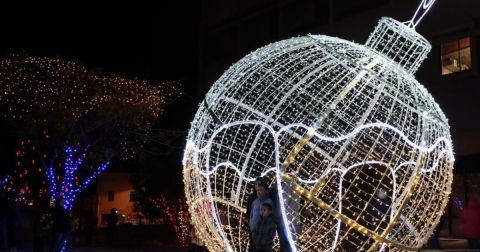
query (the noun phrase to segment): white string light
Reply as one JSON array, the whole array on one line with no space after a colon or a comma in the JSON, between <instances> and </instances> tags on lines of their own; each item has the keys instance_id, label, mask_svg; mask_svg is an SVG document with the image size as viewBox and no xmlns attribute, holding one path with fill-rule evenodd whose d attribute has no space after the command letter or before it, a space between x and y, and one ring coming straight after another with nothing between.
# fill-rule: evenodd
<instances>
[{"instance_id":1,"label":"white string light","mask_svg":"<svg viewBox=\"0 0 480 252\"><path fill-rule=\"evenodd\" d=\"M258 176L267 177L279 192L281 218L286 225L288 241L292 251L379 250L390 247L391 251L416 250L424 244L438 223L451 189L453 163L454 159L448 121L438 105L427 91L413 76L431 48L430 44L411 27L389 18L382 18L364 46L337 38L313 35L289 39L268 45L253 52L232 66L212 87L198 110L189 133L183 160L185 187L193 223L211 251L246 251L248 243L248 229L246 212L248 196L253 192L254 181ZM434 1L424 1L422 6L430 8Z\"/></svg>"},{"instance_id":2,"label":"white string light","mask_svg":"<svg viewBox=\"0 0 480 252\"><path fill-rule=\"evenodd\" d=\"M437 0L422 0L422 1L418 7L411 20L405 23L409 26L409 27L414 28L418 25L423 18L428 12L435 2Z\"/></svg>"}]
</instances>

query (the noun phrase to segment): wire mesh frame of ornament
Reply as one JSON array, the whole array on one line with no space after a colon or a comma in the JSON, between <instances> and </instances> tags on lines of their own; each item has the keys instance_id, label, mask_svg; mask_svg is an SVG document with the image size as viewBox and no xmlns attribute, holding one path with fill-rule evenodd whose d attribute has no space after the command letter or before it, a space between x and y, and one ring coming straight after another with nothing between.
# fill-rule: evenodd
<instances>
[{"instance_id":1,"label":"wire mesh frame of ornament","mask_svg":"<svg viewBox=\"0 0 480 252\"><path fill-rule=\"evenodd\" d=\"M411 28L392 19L383 18L364 46L333 37L312 35L289 39L268 45L253 52L228 69L211 88L196 114L188 136L184 159L184 183L194 225L211 251L247 251L249 232L246 213L248 196L254 191L254 180L260 176L268 178L272 188L278 191L279 203L276 211L281 224L285 226L288 242L292 251L355 250L372 250L390 247L392 251L415 250L424 244L439 221L451 190L453 157L448 121L428 91L412 76L430 49L428 42Z\"/></svg>"}]
</instances>

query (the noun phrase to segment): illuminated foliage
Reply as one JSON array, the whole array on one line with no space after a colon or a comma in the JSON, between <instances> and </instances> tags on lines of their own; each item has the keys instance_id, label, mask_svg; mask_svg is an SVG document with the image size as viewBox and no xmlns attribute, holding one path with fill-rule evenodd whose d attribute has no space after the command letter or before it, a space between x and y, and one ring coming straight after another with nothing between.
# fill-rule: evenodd
<instances>
[{"instance_id":1,"label":"illuminated foliage","mask_svg":"<svg viewBox=\"0 0 480 252\"><path fill-rule=\"evenodd\" d=\"M141 152L144 145L149 139L155 138L152 134L152 126L169 100L179 94L179 84L174 82L155 85L143 80L127 79L114 75L106 75L88 70L80 64L60 59L22 55L12 55L0 61L0 109L4 121L12 122L21 139L21 145L17 153L17 166L12 180L7 189L18 189L14 198L26 204L33 204L48 195L53 202L64 198L66 210L71 211L76 198L98 174L104 171L115 157L127 159ZM64 241L62 251L67 246Z\"/></svg>"},{"instance_id":2,"label":"illuminated foliage","mask_svg":"<svg viewBox=\"0 0 480 252\"><path fill-rule=\"evenodd\" d=\"M114 75L106 75L88 70L80 64L55 58L35 57L24 55L12 55L0 61L0 110L4 119L18 123L17 128L26 129L21 133L37 135L44 130L49 130L52 139L57 145L59 141L80 141L87 144L91 144L94 150L98 147L107 148L124 158L132 157L140 150L149 136L153 121L159 116L167 102L179 94L179 85L175 82L153 85L144 80L132 79L127 79Z\"/></svg>"}]
</instances>

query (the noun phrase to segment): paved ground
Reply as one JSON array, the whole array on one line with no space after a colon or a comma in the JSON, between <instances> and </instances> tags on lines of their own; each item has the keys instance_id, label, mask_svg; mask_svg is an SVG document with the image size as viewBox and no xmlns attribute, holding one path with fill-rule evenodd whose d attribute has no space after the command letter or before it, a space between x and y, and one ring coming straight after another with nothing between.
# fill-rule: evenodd
<instances>
[{"instance_id":1,"label":"paved ground","mask_svg":"<svg viewBox=\"0 0 480 252\"><path fill-rule=\"evenodd\" d=\"M136 247L129 246L113 248L101 247L88 247L78 248L72 247L67 251L74 252L117 252L115 251L121 252L125 251L138 252L142 251L145 252L155 251L172 252L187 252L187 249L181 249L165 248L158 244L149 244L148 246ZM431 249L424 249L420 251L425 252L443 252L441 251L450 252L469 252L480 251L480 250L470 250L466 249L467 245L467 241L465 239L445 238L440 238L440 246L446 248L444 249L435 250ZM25 246L23 249L19 249L18 252L32 251Z\"/></svg>"},{"instance_id":2,"label":"paved ground","mask_svg":"<svg viewBox=\"0 0 480 252\"><path fill-rule=\"evenodd\" d=\"M140 249L124 248L120 249L120 248L115 249L103 248L71 248L66 251L71 252L128 252L151 252L155 251L170 252L187 252L187 250L176 250L156 249ZM30 249L19 249L18 252L27 252L33 251Z\"/></svg>"},{"instance_id":3,"label":"paved ground","mask_svg":"<svg viewBox=\"0 0 480 252\"><path fill-rule=\"evenodd\" d=\"M82 248L76 247L77 248L73 247L67 249L68 252L128 252L151 252L155 251L170 252L186 252L189 250L183 249L179 249L159 248L142 248L124 247L120 248L120 247L116 248L98 247L80 247ZM17 250L17 252L31 252L32 248L29 246ZM49 249L45 249L46 252Z\"/></svg>"},{"instance_id":4,"label":"paved ground","mask_svg":"<svg viewBox=\"0 0 480 252\"><path fill-rule=\"evenodd\" d=\"M105 247L105 230L100 229L96 231L94 239L94 247L85 247L79 248L72 247L67 251L76 252L117 252L127 251L136 252L144 251L148 252L153 251L176 252L188 252L184 249L176 249L166 246L165 244L171 244L167 241L173 241L175 237L167 237L172 234L171 230L168 230L159 226L145 226L144 229L140 230L135 229L136 227L125 228L119 227L118 234L115 244L119 247L113 248ZM32 243L33 237L31 229L32 223L32 218L28 218L28 216L23 216L26 218L20 218L19 227L17 234L18 238L17 240L18 252L23 252L32 251ZM440 250L421 250L422 252L447 251L449 252L476 251L467 249L467 241L464 239L442 237L439 242L442 249Z\"/></svg>"},{"instance_id":5,"label":"paved ground","mask_svg":"<svg viewBox=\"0 0 480 252\"><path fill-rule=\"evenodd\" d=\"M86 251L93 252L115 252L119 251L139 252L148 251L146 252L153 251L174 252L187 252L187 250L177 250L157 249L131 249L133 248L127 249L117 249L99 248L74 248L67 251L72 252L82 252Z\"/></svg>"}]
</instances>

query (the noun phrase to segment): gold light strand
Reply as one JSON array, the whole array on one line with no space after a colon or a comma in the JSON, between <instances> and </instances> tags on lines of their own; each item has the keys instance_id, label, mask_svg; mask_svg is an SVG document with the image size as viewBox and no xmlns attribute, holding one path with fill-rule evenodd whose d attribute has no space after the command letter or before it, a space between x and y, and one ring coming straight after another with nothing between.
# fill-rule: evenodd
<instances>
[{"instance_id":1,"label":"gold light strand","mask_svg":"<svg viewBox=\"0 0 480 252\"><path fill-rule=\"evenodd\" d=\"M298 193L321 208L327 211L335 218L341 220L345 224L370 237L376 241L385 243L390 246L394 246L403 250L416 251L417 248L406 247L401 244L386 238L385 237L384 233L380 235L374 232L363 226L354 220L340 213L328 204L318 198L314 196L307 190L294 182L292 178L285 174L282 175L286 182L290 183L293 187L295 192Z\"/></svg>"}]
</instances>

